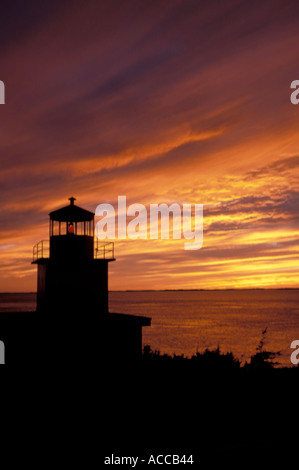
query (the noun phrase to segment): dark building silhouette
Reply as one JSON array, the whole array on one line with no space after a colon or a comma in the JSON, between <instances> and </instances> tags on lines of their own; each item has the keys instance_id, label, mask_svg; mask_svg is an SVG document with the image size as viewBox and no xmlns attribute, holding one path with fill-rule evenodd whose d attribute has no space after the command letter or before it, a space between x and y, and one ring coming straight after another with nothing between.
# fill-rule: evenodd
<instances>
[{"instance_id":1,"label":"dark building silhouette","mask_svg":"<svg viewBox=\"0 0 299 470\"><path fill-rule=\"evenodd\" d=\"M49 240L39 242L33 249L33 264L37 264L37 307L35 312L0 313L0 340L5 344L5 363L13 365L37 365L41 367L50 365L66 367L74 365L95 367L99 364L121 361L131 362L140 358L142 353L142 327L151 325L151 319L146 317L108 312L108 264L114 260L114 243L99 243L94 238L94 213L74 205L75 198L70 198L70 204L50 213Z\"/></svg>"},{"instance_id":2,"label":"dark building silhouette","mask_svg":"<svg viewBox=\"0 0 299 470\"><path fill-rule=\"evenodd\" d=\"M71 197L69 205L50 213L49 242L49 250L46 241L39 242L33 249L34 257L33 263L38 266L37 312L48 317L51 324L51 318L55 318L67 335L67 330L82 334L87 340L88 348L92 347L90 354L97 355L99 354L108 359L135 359L141 356L142 350L142 326L149 326L151 322L150 318L108 312L108 264L114 260L114 243L100 243L94 240L94 214L74 204L75 198Z\"/></svg>"}]
</instances>

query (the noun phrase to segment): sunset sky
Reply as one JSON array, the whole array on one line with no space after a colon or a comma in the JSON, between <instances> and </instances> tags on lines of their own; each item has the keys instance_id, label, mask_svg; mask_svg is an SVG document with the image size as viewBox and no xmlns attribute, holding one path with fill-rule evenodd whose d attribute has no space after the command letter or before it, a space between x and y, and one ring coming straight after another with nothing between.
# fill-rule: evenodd
<instances>
[{"instance_id":1,"label":"sunset sky","mask_svg":"<svg viewBox=\"0 0 299 470\"><path fill-rule=\"evenodd\" d=\"M48 212L68 204L69 196L76 196L77 204L93 211L101 203L117 204L118 195L126 195L129 203L193 203L204 204L204 247L197 251L184 251L184 240L160 240L116 241L115 250L117 261L110 264L110 289L299 287L299 107L290 103L290 83L299 78L299 10L297 1L140 0L136 1L57 0L49 2L16 0L0 2L0 78L6 86L6 105L0 105L1 206L0 211L0 292L36 291L36 266L31 265L32 246L40 240L48 238Z\"/></svg>"}]
</instances>

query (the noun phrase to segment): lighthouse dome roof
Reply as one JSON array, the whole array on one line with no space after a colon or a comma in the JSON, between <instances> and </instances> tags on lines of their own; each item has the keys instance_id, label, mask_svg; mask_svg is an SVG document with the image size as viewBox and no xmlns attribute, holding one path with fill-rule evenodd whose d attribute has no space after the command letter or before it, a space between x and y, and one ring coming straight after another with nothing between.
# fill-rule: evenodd
<instances>
[{"instance_id":1,"label":"lighthouse dome roof","mask_svg":"<svg viewBox=\"0 0 299 470\"><path fill-rule=\"evenodd\" d=\"M74 204L75 198L71 196L70 200L70 204L64 207L51 212L49 215L51 220L60 221L72 222L89 221L94 219L94 213L90 211L84 209Z\"/></svg>"}]
</instances>

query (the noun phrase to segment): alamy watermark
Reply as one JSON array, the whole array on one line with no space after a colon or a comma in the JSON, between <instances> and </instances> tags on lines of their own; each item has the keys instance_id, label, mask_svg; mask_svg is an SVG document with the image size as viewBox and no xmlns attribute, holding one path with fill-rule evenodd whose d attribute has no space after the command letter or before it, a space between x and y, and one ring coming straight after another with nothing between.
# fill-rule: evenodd
<instances>
[{"instance_id":1,"label":"alamy watermark","mask_svg":"<svg viewBox=\"0 0 299 470\"><path fill-rule=\"evenodd\" d=\"M137 203L132 204L127 207L126 196L118 196L117 216L114 206L110 204L99 204L96 209L95 214L98 219L96 223L95 232L96 237L101 240L110 239L118 239L123 240L128 238L133 240L140 239L184 239L190 241L184 243L184 250L197 250L201 248L203 244L203 204L184 204L172 203L170 206L165 203L155 204L150 204L148 210L145 205ZM131 220L127 220L128 216Z\"/></svg>"},{"instance_id":2,"label":"alamy watermark","mask_svg":"<svg viewBox=\"0 0 299 470\"><path fill-rule=\"evenodd\" d=\"M5 347L4 342L0 340L0 365L6 364L5 363Z\"/></svg>"},{"instance_id":3,"label":"alamy watermark","mask_svg":"<svg viewBox=\"0 0 299 470\"><path fill-rule=\"evenodd\" d=\"M299 96L298 98L299 92L299 80L294 80L293 82L292 80L290 87L291 89L295 89L296 90L292 92L290 96L291 103L295 105L297 105L299 102Z\"/></svg>"},{"instance_id":4,"label":"alamy watermark","mask_svg":"<svg viewBox=\"0 0 299 470\"><path fill-rule=\"evenodd\" d=\"M299 340L293 340L290 346L291 349L295 349L292 353L290 357L291 362L293 365L297 365L299 362Z\"/></svg>"},{"instance_id":5,"label":"alamy watermark","mask_svg":"<svg viewBox=\"0 0 299 470\"><path fill-rule=\"evenodd\" d=\"M4 82L0 80L0 104L5 104L5 87Z\"/></svg>"}]
</instances>

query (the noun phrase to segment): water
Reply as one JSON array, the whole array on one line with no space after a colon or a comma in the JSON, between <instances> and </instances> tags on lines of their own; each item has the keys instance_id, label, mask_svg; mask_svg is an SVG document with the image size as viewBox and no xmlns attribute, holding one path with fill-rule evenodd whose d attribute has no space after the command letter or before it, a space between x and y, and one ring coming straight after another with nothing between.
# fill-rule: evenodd
<instances>
[{"instance_id":1,"label":"water","mask_svg":"<svg viewBox=\"0 0 299 470\"><path fill-rule=\"evenodd\" d=\"M175 354L184 354L189 357L196 353L219 346L222 352L232 352L243 363L255 353L262 336L262 331L267 327L265 349L272 351L281 351L281 355L278 360L283 366L291 366L290 359L290 345L292 341L299 338L299 290L245 290L241 291L200 291L156 292L114 292L110 294L109 305L110 311L148 316L152 317L152 325L143 329L143 344L149 344L153 350L160 350L161 353Z\"/></svg>"},{"instance_id":2,"label":"water","mask_svg":"<svg viewBox=\"0 0 299 470\"><path fill-rule=\"evenodd\" d=\"M0 312L15 312L19 311L26 312L34 311L36 307L36 293L0 293Z\"/></svg>"},{"instance_id":3,"label":"water","mask_svg":"<svg viewBox=\"0 0 299 470\"><path fill-rule=\"evenodd\" d=\"M292 341L299 338L299 290L258 290L224 291L180 291L158 292L109 292L109 311L147 316L152 317L152 326L143 328L143 344L150 344L153 350L158 350L162 353L192 355L207 348L211 349L220 346L221 351L226 352L230 351L243 362L253 354L261 339L261 333L267 327L265 349L273 351L281 351L281 355L278 359L281 365L290 366L290 345ZM36 294L0 294L0 312L25 311L35 311L36 299Z\"/></svg>"}]
</instances>

